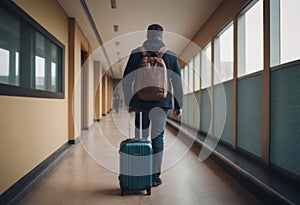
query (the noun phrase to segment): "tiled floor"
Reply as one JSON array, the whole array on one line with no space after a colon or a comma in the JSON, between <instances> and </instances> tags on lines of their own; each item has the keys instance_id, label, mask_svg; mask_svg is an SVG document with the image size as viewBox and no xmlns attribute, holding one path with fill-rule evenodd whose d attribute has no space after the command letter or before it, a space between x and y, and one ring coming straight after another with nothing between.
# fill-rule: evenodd
<instances>
[{"instance_id":1,"label":"tiled floor","mask_svg":"<svg viewBox=\"0 0 300 205\"><path fill-rule=\"evenodd\" d=\"M177 143L176 138L172 132L166 131L165 144L166 153L164 156L164 170L162 174L163 185L152 189L152 195L148 196L144 194L131 194L121 197L118 179L118 168L119 164L118 147L120 143L128 134L128 118L126 112L119 112L118 114L112 113L103 118L99 123L94 124L90 130L86 132L79 143L73 146L63 159L57 166L21 203L24 205L33 205L37 204L50 205L60 204L67 205L83 204L124 205L134 205L141 204L148 205L152 204L157 205L190 205L194 204L205 205L222 205L226 204L231 205L262 204L257 198L250 193L243 187L232 177L216 164L212 160L208 159L203 162L199 162L197 154L191 151L185 152L190 149L184 143Z\"/></svg>"}]
</instances>

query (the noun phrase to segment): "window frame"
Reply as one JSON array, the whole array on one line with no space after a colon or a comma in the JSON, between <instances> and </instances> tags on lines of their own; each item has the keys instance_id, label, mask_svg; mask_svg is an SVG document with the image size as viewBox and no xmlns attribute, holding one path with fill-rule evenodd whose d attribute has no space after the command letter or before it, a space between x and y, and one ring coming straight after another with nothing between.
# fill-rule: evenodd
<instances>
[{"instance_id":1,"label":"window frame","mask_svg":"<svg viewBox=\"0 0 300 205\"><path fill-rule=\"evenodd\" d=\"M27 28L31 27L33 32L37 32L41 33L44 37L56 46L61 50L60 57L60 61L61 71L59 68L57 74L59 80L57 85L61 90L57 92L44 90L38 90L34 88L36 86L20 86L0 83L0 96L4 95L7 96L33 97L42 98L50 98L65 99L65 46L30 16L19 7L13 2L8 0L2 0L1 3L1 7L5 9L9 13L17 18L21 25L24 24ZM31 81L34 77L35 73L30 70L36 68L25 68L27 72L27 69L31 71L28 75ZM30 54L31 58L35 58L35 53L31 50ZM21 79L22 70L25 69L20 66L20 71L19 75ZM19 55L24 55L21 48ZM22 38L21 36L20 41L21 45ZM28 82L28 84L32 84L32 82ZM20 60L20 64L22 63Z\"/></svg>"}]
</instances>

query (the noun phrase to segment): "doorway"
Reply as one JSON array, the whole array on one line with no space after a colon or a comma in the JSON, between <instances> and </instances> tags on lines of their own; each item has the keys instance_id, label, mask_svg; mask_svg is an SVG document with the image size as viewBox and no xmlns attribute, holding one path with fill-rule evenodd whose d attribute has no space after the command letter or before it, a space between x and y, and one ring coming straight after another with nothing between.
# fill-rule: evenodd
<instances>
[{"instance_id":1,"label":"doorway","mask_svg":"<svg viewBox=\"0 0 300 205\"><path fill-rule=\"evenodd\" d=\"M81 50L81 130L87 130L88 128L88 88L88 66L89 65L85 64L85 63L88 57L88 53L83 50Z\"/></svg>"}]
</instances>

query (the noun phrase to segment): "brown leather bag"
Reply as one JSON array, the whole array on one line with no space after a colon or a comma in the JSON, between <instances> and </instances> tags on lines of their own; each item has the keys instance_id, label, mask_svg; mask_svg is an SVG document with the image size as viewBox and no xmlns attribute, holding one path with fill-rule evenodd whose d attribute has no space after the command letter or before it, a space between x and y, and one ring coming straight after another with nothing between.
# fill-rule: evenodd
<instances>
[{"instance_id":1,"label":"brown leather bag","mask_svg":"<svg viewBox=\"0 0 300 205\"><path fill-rule=\"evenodd\" d=\"M166 99L168 91L167 69L164 61L162 57L165 53L167 49L163 47L159 50L157 56L150 56L143 46L139 48L139 49L143 56L142 60L140 61L137 76L137 95L141 100L152 101L160 101Z\"/></svg>"}]
</instances>

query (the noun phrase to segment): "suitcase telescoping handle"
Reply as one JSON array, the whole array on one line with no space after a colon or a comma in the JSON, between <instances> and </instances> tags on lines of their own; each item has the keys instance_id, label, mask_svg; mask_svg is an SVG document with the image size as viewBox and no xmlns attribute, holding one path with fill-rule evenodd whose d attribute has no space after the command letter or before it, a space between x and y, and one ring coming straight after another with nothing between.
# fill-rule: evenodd
<instances>
[{"instance_id":1,"label":"suitcase telescoping handle","mask_svg":"<svg viewBox=\"0 0 300 205\"><path fill-rule=\"evenodd\" d=\"M139 134L139 139L142 139L142 129L143 131L142 124L142 112L138 113L140 114L140 118L139 122L140 126L139 125L140 129L139 127L140 136Z\"/></svg>"},{"instance_id":2,"label":"suitcase telescoping handle","mask_svg":"<svg viewBox=\"0 0 300 205\"><path fill-rule=\"evenodd\" d=\"M140 118L139 122L140 126L138 127L140 127L139 132L140 132L139 139L143 138L142 137L142 112L138 113L140 114ZM128 119L129 125L128 123L129 127L129 138L132 138L130 137L131 135L131 124L130 117L130 113L128 113L129 121ZM135 137L133 134L134 137L132 137L133 140Z\"/></svg>"}]
</instances>

